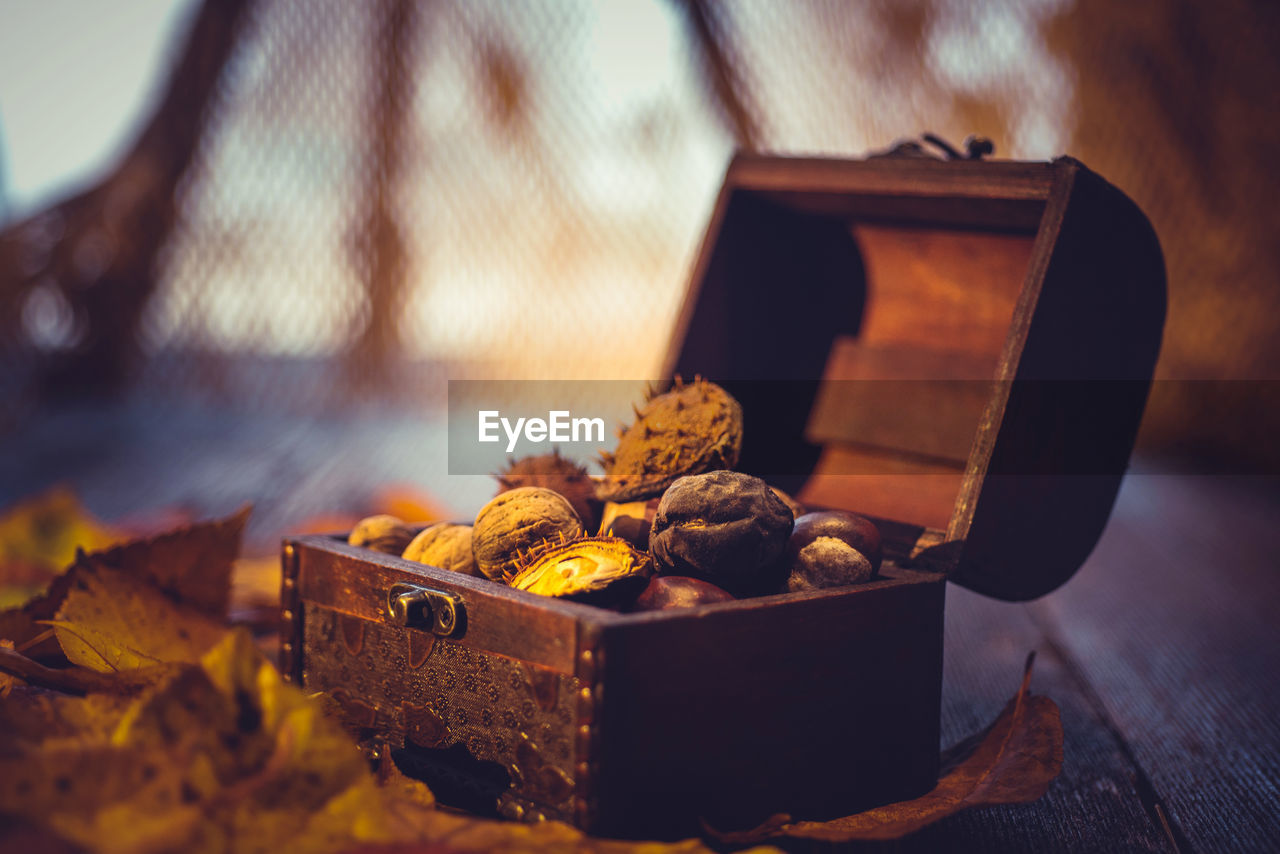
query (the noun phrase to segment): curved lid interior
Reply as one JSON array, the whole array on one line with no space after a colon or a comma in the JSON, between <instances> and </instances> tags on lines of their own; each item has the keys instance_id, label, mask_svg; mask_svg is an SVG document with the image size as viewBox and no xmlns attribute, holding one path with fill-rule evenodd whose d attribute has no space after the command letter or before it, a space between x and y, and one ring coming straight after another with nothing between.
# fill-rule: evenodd
<instances>
[{"instance_id":1,"label":"curved lid interior","mask_svg":"<svg viewBox=\"0 0 1280 854\"><path fill-rule=\"evenodd\" d=\"M1123 195L1073 160L1037 163L907 160L837 161L748 156L732 163L699 258L666 364L667 373L701 374L724 384L742 401L747 416L742 466L816 505L845 507L881 520L900 560L948 572L955 581L1001 599L1026 599L1048 592L1074 573L1093 547L1108 517L1145 401L1163 324L1164 282L1160 250L1144 217Z\"/></svg>"}]
</instances>

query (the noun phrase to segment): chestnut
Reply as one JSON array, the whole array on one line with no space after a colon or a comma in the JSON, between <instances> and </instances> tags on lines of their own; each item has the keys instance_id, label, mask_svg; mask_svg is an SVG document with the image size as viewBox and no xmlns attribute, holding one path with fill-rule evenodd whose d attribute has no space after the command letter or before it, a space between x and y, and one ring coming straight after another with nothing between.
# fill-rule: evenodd
<instances>
[{"instance_id":1,"label":"chestnut","mask_svg":"<svg viewBox=\"0 0 1280 854\"><path fill-rule=\"evenodd\" d=\"M879 570L882 558L881 538L877 529L869 520L846 511L822 511L803 515L797 519L788 543L784 560L789 572L785 588L791 592L861 583L871 579Z\"/></svg>"},{"instance_id":2,"label":"chestnut","mask_svg":"<svg viewBox=\"0 0 1280 854\"><path fill-rule=\"evenodd\" d=\"M882 562L882 543L879 531L874 524L867 519L851 512L835 510L809 512L797 518L788 547L795 546L802 548L822 536L834 537L842 540L867 557L872 566L873 574L878 573Z\"/></svg>"},{"instance_id":3,"label":"chestnut","mask_svg":"<svg viewBox=\"0 0 1280 854\"><path fill-rule=\"evenodd\" d=\"M785 577L786 567L780 562L795 521L791 511L763 480L741 473L722 470L679 478L663 493L650 533L649 548L660 574L698 577L728 591L737 598L775 593Z\"/></svg>"},{"instance_id":4,"label":"chestnut","mask_svg":"<svg viewBox=\"0 0 1280 854\"><path fill-rule=\"evenodd\" d=\"M687 576L658 576L651 579L632 606L632 611L648 611L690 607L728 601L733 601L734 597L723 589L707 582Z\"/></svg>"}]
</instances>

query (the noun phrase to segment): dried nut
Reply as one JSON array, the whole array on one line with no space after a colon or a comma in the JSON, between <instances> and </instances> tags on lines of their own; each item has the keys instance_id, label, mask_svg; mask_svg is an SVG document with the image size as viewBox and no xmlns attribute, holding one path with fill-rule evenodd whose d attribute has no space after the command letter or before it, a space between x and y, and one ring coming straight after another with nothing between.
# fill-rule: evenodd
<instances>
[{"instance_id":1,"label":"dried nut","mask_svg":"<svg viewBox=\"0 0 1280 854\"><path fill-rule=\"evenodd\" d=\"M881 542L879 532L871 522L854 514L841 511L824 511L807 514L797 519L794 530L788 542L786 562L789 573L785 588L792 592L857 584L870 580L878 570L881 559Z\"/></svg>"},{"instance_id":2,"label":"dried nut","mask_svg":"<svg viewBox=\"0 0 1280 854\"><path fill-rule=\"evenodd\" d=\"M780 559L794 523L791 511L760 478L728 471L715 472L680 478L663 494L650 534L650 551L661 574L688 575L708 581L739 597L770 594L779 590L787 571Z\"/></svg>"},{"instance_id":3,"label":"dried nut","mask_svg":"<svg viewBox=\"0 0 1280 854\"><path fill-rule=\"evenodd\" d=\"M615 454L602 456L606 476L598 483L596 494L601 500L625 502L657 497L679 477L733 467L737 462L742 442L743 418L740 404L719 386L699 378L687 386L677 376L673 390L649 399L643 409L636 412L636 421L622 433Z\"/></svg>"},{"instance_id":4,"label":"dried nut","mask_svg":"<svg viewBox=\"0 0 1280 854\"><path fill-rule=\"evenodd\" d=\"M651 579L646 587L633 604L631 611L648 611L690 607L727 601L733 601L734 597L723 589L701 580L683 576L658 576Z\"/></svg>"},{"instance_id":5,"label":"dried nut","mask_svg":"<svg viewBox=\"0 0 1280 854\"><path fill-rule=\"evenodd\" d=\"M349 534L348 541L350 545L362 547L390 554L400 555L413 538L414 532L399 518L386 514L367 517L359 521Z\"/></svg>"},{"instance_id":6,"label":"dried nut","mask_svg":"<svg viewBox=\"0 0 1280 854\"><path fill-rule=\"evenodd\" d=\"M419 533L408 545L401 556L405 559L468 575L481 576L472 551L472 526L442 522L431 525Z\"/></svg>"},{"instance_id":7,"label":"dried nut","mask_svg":"<svg viewBox=\"0 0 1280 854\"><path fill-rule=\"evenodd\" d=\"M520 487L499 494L481 509L475 520L472 531L472 546L477 565L485 577L495 581L502 581L514 575L519 567L522 552L527 553L544 541L574 540L584 535L581 522L568 500L554 491L539 487Z\"/></svg>"},{"instance_id":8,"label":"dried nut","mask_svg":"<svg viewBox=\"0 0 1280 854\"><path fill-rule=\"evenodd\" d=\"M843 540L867 557L872 566L873 574L878 573L882 562L882 540L878 528L869 520L850 511L816 511L797 518L791 541L802 547L820 536L830 536Z\"/></svg>"},{"instance_id":9,"label":"dried nut","mask_svg":"<svg viewBox=\"0 0 1280 854\"><path fill-rule=\"evenodd\" d=\"M843 541L833 537L822 536L797 551L789 566L789 572L785 589L789 592L796 592L857 584L870 580L872 576L872 566L866 557Z\"/></svg>"},{"instance_id":10,"label":"dried nut","mask_svg":"<svg viewBox=\"0 0 1280 854\"><path fill-rule=\"evenodd\" d=\"M576 600L604 606L617 604L633 597L643 588L652 573L652 564L649 555L636 549L622 539L609 537L591 537L563 543L548 543L527 556L523 566L509 584L514 588L542 595Z\"/></svg>"},{"instance_id":11,"label":"dried nut","mask_svg":"<svg viewBox=\"0 0 1280 854\"><path fill-rule=\"evenodd\" d=\"M589 475L586 468L573 460L562 457L558 449L550 453L510 461L506 469L495 476L499 483L501 492L524 486L537 486L553 490L568 499L587 530L595 530L600 518L601 503L595 496L596 483Z\"/></svg>"},{"instance_id":12,"label":"dried nut","mask_svg":"<svg viewBox=\"0 0 1280 854\"><path fill-rule=\"evenodd\" d=\"M789 508L796 519L805 514L805 508L791 496L784 491L775 487L770 488Z\"/></svg>"}]
</instances>

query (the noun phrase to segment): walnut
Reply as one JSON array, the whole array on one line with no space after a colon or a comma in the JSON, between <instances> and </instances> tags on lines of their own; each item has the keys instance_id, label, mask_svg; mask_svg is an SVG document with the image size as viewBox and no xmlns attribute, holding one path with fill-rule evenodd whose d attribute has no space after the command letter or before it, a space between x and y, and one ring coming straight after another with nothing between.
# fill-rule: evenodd
<instances>
[{"instance_id":1,"label":"walnut","mask_svg":"<svg viewBox=\"0 0 1280 854\"><path fill-rule=\"evenodd\" d=\"M400 518L383 514L367 517L359 521L349 534L348 544L396 555L401 554L414 536L413 531Z\"/></svg>"},{"instance_id":2,"label":"walnut","mask_svg":"<svg viewBox=\"0 0 1280 854\"><path fill-rule=\"evenodd\" d=\"M472 546L477 565L485 577L495 581L503 581L517 573L522 553L527 553L545 541L571 540L583 536L584 532L580 519L567 499L552 490L539 487L520 487L499 494L481 509L475 520L472 531Z\"/></svg>"},{"instance_id":3,"label":"walnut","mask_svg":"<svg viewBox=\"0 0 1280 854\"><path fill-rule=\"evenodd\" d=\"M405 559L468 575L481 576L472 549L472 526L440 522L430 526L419 533L408 545L401 556Z\"/></svg>"}]
</instances>

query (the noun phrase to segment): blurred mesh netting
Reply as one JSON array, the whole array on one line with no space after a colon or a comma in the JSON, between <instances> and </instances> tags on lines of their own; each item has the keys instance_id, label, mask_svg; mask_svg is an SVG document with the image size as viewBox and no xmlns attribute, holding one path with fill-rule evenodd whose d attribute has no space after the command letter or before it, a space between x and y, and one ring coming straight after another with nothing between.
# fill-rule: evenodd
<instances>
[{"instance_id":1,"label":"blurred mesh netting","mask_svg":"<svg viewBox=\"0 0 1280 854\"><path fill-rule=\"evenodd\" d=\"M1270 207L1279 124L1276 10L1243 0L1214 4L1112 4L1101 0L708 2L698 0L345 2L341 0L210 0L195 15L189 44L165 102L131 157L95 192L7 230L0 242L0 300L8 355L44 385L127 376L163 387L212 390L254 406L324 407L359 391L402 400L439 393L443 376L642 378L657 371L725 165L734 148L858 156L929 129L957 142L973 132L996 140L997 156L1039 160L1070 152L1133 195L1158 227L1170 266L1170 329L1162 369L1166 376L1271 376L1280 348L1270 336L1280 238ZM1185 430L1187 413L1169 413L1168 422Z\"/></svg>"}]
</instances>

